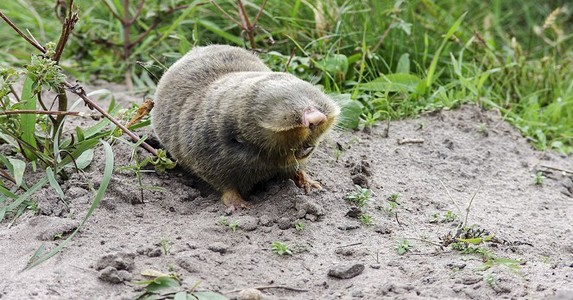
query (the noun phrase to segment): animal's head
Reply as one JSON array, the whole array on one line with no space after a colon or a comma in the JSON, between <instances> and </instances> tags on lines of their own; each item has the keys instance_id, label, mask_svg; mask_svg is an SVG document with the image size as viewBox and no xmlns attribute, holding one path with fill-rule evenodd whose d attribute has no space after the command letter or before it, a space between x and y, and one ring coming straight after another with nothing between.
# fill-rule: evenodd
<instances>
[{"instance_id":1,"label":"animal's head","mask_svg":"<svg viewBox=\"0 0 573 300\"><path fill-rule=\"evenodd\" d=\"M276 73L259 82L252 95L253 107L255 113L257 125L260 129L260 136L252 138L259 141L263 149L298 160L302 160L308 157L320 141L323 134L335 123L340 110L337 104L316 87L289 74L281 73Z\"/></svg>"}]
</instances>

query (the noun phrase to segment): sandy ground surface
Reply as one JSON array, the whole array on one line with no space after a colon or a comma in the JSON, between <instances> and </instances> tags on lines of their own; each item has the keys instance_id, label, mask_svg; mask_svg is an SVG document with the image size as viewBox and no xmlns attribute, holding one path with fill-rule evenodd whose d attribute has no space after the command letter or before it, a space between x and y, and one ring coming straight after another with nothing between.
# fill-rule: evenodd
<instances>
[{"instance_id":1,"label":"sandy ground surface","mask_svg":"<svg viewBox=\"0 0 573 300\"><path fill-rule=\"evenodd\" d=\"M237 296L236 290L259 286L266 299L573 299L573 175L547 167L573 170L573 159L555 153L535 151L518 132L502 120L495 111L486 112L474 106L465 106L458 110L430 113L415 119L391 122L388 137L384 137L385 126L380 125L369 132L332 132L310 160L309 172L324 188L306 195L290 181L274 181L265 184L250 196L251 209L227 216L217 194L180 169L162 175L143 173L143 185L161 187L163 191L143 191L143 201L133 172L116 170L103 202L83 229L63 252L32 270L22 271L34 251L43 243L50 250L61 241L53 238L74 228L85 214L93 198L88 182L98 186L103 172L103 160L101 146L86 173L73 175L63 186L71 210L61 205L55 192L47 187L36 194L41 214L25 213L9 228L5 221L0 228L0 299L130 299L140 294L143 288L131 282L143 279L142 273L151 270L179 274L185 288L216 291L232 298ZM496 237L480 247L489 250L491 267L485 269L483 256L463 253L441 245L452 239L474 194L467 221L479 235ZM355 189L355 182L371 189L374 194L367 206L358 211L345 197ZM117 167L132 165L129 147L117 143L114 147ZM275 240L289 245L293 255L283 257L272 252L271 245ZM534 185L533 174L542 170L545 177L541 185ZM401 256L396 249L405 239L412 246ZM103 257L112 259L119 271L113 273ZM359 214L371 216L371 226L360 222ZM451 222L446 217L449 210L459 216ZM329 276L339 269L344 279ZM508 259L521 261L511 268ZM388 200L397 193L396 205Z\"/></svg>"}]
</instances>

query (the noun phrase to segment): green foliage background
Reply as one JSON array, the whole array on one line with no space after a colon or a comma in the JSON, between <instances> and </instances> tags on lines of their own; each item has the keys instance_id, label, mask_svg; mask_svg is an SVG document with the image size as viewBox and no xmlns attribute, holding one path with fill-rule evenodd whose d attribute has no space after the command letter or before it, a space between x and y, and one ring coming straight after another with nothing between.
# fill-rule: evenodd
<instances>
[{"instance_id":1,"label":"green foliage background","mask_svg":"<svg viewBox=\"0 0 573 300\"><path fill-rule=\"evenodd\" d=\"M275 70L291 72L305 79L322 85L346 106L344 124L348 127L368 126L379 120L413 116L422 111L456 107L462 103L473 102L488 108L497 108L540 149L552 148L565 153L573 153L573 52L572 48L573 8L567 1L489 1L415 0L411 1L349 0L289 1L269 0L255 30L258 48L264 52L262 56ZM193 46L220 43L242 46L247 44L239 26L207 1L146 1L143 12L129 31L132 38L143 32L156 20L159 24L135 46L127 58L122 57L123 28L102 2L107 2L119 15L123 15L122 1L114 0L91 1L79 0L74 3L79 8L80 18L61 64L65 71L84 82L97 78L113 81L132 80L136 89L152 91L156 81L165 68ZM58 39L61 25L54 12L54 1L3 1L0 9L21 27L28 29L41 44ZM33 49L2 23L0 33L0 60L3 65L22 66L29 63ZM239 19L235 1L218 0L218 4L233 18ZM253 19L262 1L244 1L248 13ZM135 12L138 1L131 0L130 14ZM292 52L295 56L286 66Z\"/></svg>"}]
</instances>

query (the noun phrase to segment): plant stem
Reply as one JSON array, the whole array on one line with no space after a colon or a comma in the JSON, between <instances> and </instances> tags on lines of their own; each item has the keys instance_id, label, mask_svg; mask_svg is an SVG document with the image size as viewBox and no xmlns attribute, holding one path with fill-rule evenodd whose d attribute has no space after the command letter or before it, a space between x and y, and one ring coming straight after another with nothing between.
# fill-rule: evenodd
<instances>
[{"instance_id":1,"label":"plant stem","mask_svg":"<svg viewBox=\"0 0 573 300\"><path fill-rule=\"evenodd\" d=\"M251 49L254 50L256 49L256 42L254 38L253 29L249 20L248 16L247 16L245 8L242 2L242 0L237 0L237 4L239 9L239 16L241 20L242 28L246 33L249 39L249 41L251 45Z\"/></svg>"},{"instance_id":2,"label":"plant stem","mask_svg":"<svg viewBox=\"0 0 573 300\"><path fill-rule=\"evenodd\" d=\"M35 47L43 53L46 53L46 49L24 33L8 18L0 11L0 17L11 27L21 36L33 46Z\"/></svg>"},{"instance_id":3,"label":"plant stem","mask_svg":"<svg viewBox=\"0 0 573 300\"><path fill-rule=\"evenodd\" d=\"M79 116L83 116L86 114L79 112L59 111L55 111L35 110L10 110L12 111L8 111L0 112L0 115L4 115L25 114L37 114L56 115L64 115Z\"/></svg>"},{"instance_id":4,"label":"plant stem","mask_svg":"<svg viewBox=\"0 0 573 300\"><path fill-rule=\"evenodd\" d=\"M90 108L95 109L117 126L129 136L134 142L138 142L141 138L132 132L124 126L116 119L108 113L96 103L87 97L85 92L82 87L77 85L73 85L65 80L62 84L67 88L73 93L77 95L84 100ZM27 41L39 50L44 54L46 54L46 49L33 40L27 36L13 23L0 11L0 17L6 22L21 36ZM139 145L142 147L153 155L157 156L157 150L152 147L148 144L143 142Z\"/></svg>"},{"instance_id":5,"label":"plant stem","mask_svg":"<svg viewBox=\"0 0 573 300\"><path fill-rule=\"evenodd\" d=\"M85 92L81 86L73 85L66 81L64 81L64 85L73 93L82 98L86 102L89 107L95 109L117 126L129 136L134 142L138 142L141 138L135 134L123 125L106 111L102 108L96 103L87 97ZM148 144L142 141L141 146L146 150L157 157L157 150L152 147Z\"/></svg>"},{"instance_id":6,"label":"plant stem","mask_svg":"<svg viewBox=\"0 0 573 300\"><path fill-rule=\"evenodd\" d=\"M124 48L123 59L126 64L130 56L131 49L130 36L130 31L131 23L129 13L129 0L123 0L123 6L124 14L121 20L124 35L123 50ZM133 83L131 77L130 71L129 64L124 74L125 82L129 91L133 91Z\"/></svg>"},{"instance_id":7,"label":"plant stem","mask_svg":"<svg viewBox=\"0 0 573 300\"><path fill-rule=\"evenodd\" d=\"M10 176L10 174L5 171L1 169L0 170L0 176L1 176L15 184L16 184L16 183L15 179Z\"/></svg>"}]
</instances>

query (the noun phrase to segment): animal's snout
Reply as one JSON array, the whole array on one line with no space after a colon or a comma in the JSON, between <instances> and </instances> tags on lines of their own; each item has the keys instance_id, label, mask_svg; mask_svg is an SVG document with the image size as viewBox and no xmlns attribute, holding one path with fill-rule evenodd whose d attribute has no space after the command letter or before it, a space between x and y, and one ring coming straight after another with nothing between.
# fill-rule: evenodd
<instances>
[{"instance_id":1,"label":"animal's snout","mask_svg":"<svg viewBox=\"0 0 573 300\"><path fill-rule=\"evenodd\" d=\"M316 128L318 126L327 121L327 117L323 113L318 110L314 108L309 108L304 111L303 118L303 125L308 128L312 130Z\"/></svg>"}]
</instances>

